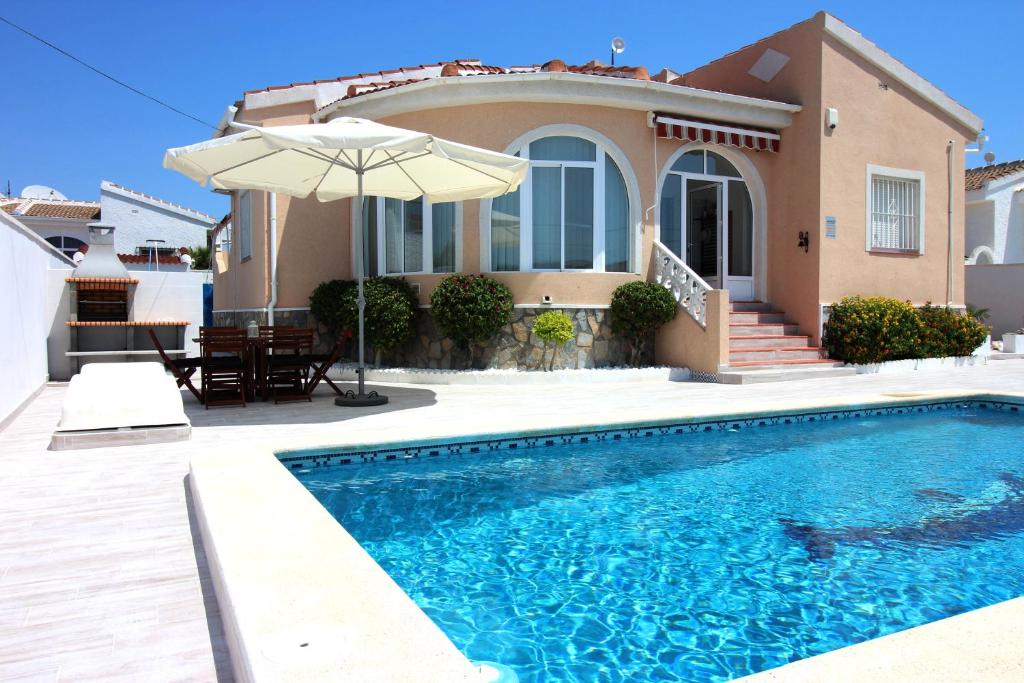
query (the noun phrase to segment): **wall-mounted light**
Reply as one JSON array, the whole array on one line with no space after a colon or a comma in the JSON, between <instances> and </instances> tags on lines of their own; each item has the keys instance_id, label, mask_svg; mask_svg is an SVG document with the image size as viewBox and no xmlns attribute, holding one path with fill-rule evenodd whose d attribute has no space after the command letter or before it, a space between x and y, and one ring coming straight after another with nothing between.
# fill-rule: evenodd
<instances>
[{"instance_id":1,"label":"wall-mounted light","mask_svg":"<svg viewBox=\"0 0 1024 683\"><path fill-rule=\"evenodd\" d=\"M827 127L831 130L835 130L837 128L839 120L839 113L837 108L827 108L826 113L826 123Z\"/></svg>"},{"instance_id":2,"label":"wall-mounted light","mask_svg":"<svg viewBox=\"0 0 1024 683\"><path fill-rule=\"evenodd\" d=\"M798 248L802 248L807 254L809 250L809 243L810 233L806 231L800 231L798 238Z\"/></svg>"}]
</instances>

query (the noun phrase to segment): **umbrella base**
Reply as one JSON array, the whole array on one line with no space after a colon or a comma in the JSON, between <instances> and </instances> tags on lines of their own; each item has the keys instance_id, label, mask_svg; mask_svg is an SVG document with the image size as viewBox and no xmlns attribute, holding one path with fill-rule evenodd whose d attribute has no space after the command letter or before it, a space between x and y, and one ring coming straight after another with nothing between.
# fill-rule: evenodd
<instances>
[{"instance_id":1,"label":"umbrella base","mask_svg":"<svg viewBox=\"0 0 1024 683\"><path fill-rule=\"evenodd\" d=\"M369 407L383 405L388 403L388 397L377 393L376 391L372 391L367 394L358 394L352 391L349 391L335 398L335 405L346 407Z\"/></svg>"}]
</instances>

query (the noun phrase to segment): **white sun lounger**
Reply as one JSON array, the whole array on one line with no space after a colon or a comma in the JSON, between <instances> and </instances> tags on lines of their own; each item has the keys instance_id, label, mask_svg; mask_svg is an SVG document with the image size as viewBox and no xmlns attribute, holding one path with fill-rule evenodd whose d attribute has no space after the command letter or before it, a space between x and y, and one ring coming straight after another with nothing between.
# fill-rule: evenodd
<instances>
[{"instance_id":1,"label":"white sun lounger","mask_svg":"<svg viewBox=\"0 0 1024 683\"><path fill-rule=\"evenodd\" d=\"M60 422L51 439L51 450L59 450L166 442L190 439L190 422L184 411L181 393L173 377L167 374L160 363L133 362L129 363L93 363L85 365L80 373L71 379L64 401Z\"/></svg>"}]
</instances>

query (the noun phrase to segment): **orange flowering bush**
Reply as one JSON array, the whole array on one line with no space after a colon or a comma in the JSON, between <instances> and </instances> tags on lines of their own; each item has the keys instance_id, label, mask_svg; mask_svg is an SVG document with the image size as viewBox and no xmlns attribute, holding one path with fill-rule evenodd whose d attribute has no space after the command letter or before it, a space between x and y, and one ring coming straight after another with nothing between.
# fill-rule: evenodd
<instances>
[{"instance_id":1,"label":"orange flowering bush","mask_svg":"<svg viewBox=\"0 0 1024 683\"><path fill-rule=\"evenodd\" d=\"M918 357L917 348L922 326L918 313L910 303L886 297L866 297L854 296L845 298L832 306L829 318L824 327L822 344L831 358L849 363L865 364Z\"/></svg>"}]
</instances>

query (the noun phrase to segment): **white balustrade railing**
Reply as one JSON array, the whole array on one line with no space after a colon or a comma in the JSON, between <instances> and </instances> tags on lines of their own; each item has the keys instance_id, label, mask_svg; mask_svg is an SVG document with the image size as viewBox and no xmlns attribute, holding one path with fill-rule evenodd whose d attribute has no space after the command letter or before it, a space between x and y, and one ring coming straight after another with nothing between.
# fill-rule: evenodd
<instances>
[{"instance_id":1,"label":"white balustrade railing","mask_svg":"<svg viewBox=\"0 0 1024 683\"><path fill-rule=\"evenodd\" d=\"M706 327L707 305L708 292L714 289L667 247L659 241L654 241L655 268L654 275L655 281L670 291L680 307L688 313L701 327Z\"/></svg>"}]
</instances>

